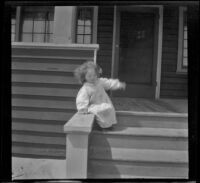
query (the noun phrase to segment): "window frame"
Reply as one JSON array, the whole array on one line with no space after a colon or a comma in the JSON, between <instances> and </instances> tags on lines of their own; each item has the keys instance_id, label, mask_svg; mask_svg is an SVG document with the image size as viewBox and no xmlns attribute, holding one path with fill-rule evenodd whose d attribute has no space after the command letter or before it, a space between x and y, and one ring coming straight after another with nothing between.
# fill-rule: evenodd
<instances>
[{"instance_id":1,"label":"window frame","mask_svg":"<svg viewBox=\"0 0 200 183\"><path fill-rule=\"evenodd\" d=\"M15 42L23 42L22 39L22 32L23 34L22 30L23 14L24 13L23 8L25 7L21 6L17 6L16 9L16 19L15 34ZM37 42L38 44L41 43L50 43L52 42L48 42L44 41L46 42ZM44 32L45 36L43 37L46 37L46 32L45 34ZM49 11L51 8L48 8ZM53 31L51 34L53 35ZM33 42L35 41L30 41ZM30 11L29 9L28 11ZM49 32L48 34L50 34Z\"/></svg>"},{"instance_id":2,"label":"window frame","mask_svg":"<svg viewBox=\"0 0 200 183\"><path fill-rule=\"evenodd\" d=\"M178 52L177 67L177 73L183 73L183 74L187 73L187 69L188 65L187 67L183 67L183 49L184 33L184 12L188 13L187 12L187 7L182 6L180 7L179 8L179 23L178 38Z\"/></svg>"},{"instance_id":3,"label":"window frame","mask_svg":"<svg viewBox=\"0 0 200 183\"><path fill-rule=\"evenodd\" d=\"M17 8L13 7L11 7L11 42L13 42L12 38L13 34L14 34L14 42L16 39L16 20ZM13 19L12 15L13 17L13 11L14 13L14 18L15 16L14 20L15 18L15 24L12 23L12 17ZM14 33L12 31L12 28L14 24ZM16 10L14 10L14 9L15 9Z\"/></svg>"},{"instance_id":4,"label":"window frame","mask_svg":"<svg viewBox=\"0 0 200 183\"><path fill-rule=\"evenodd\" d=\"M15 21L15 38L14 42L19 42L20 40L20 28L21 24L20 26L21 20L21 7L19 6L17 6L13 8L16 8Z\"/></svg>"},{"instance_id":5,"label":"window frame","mask_svg":"<svg viewBox=\"0 0 200 183\"><path fill-rule=\"evenodd\" d=\"M76 8L75 8L73 16L74 16L73 20L73 24L75 25L72 26L73 30L72 32L74 32L73 35L73 37L72 42L76 44L81 44L79 43L77 43L77 37L76 39L77 33L77 24L78 12L78 8L81 7L87 8L91 8L93 9L92 12L93 12L92 19L92 25L91 29L92 27L91 33L92 31L91 38L91 43L89 43L90 44L96 44L97 42L97 30L98 14L98 6L76 6ZM88 44L88 43L81 43L83 44Z\"/></svg>"}]
</instances>

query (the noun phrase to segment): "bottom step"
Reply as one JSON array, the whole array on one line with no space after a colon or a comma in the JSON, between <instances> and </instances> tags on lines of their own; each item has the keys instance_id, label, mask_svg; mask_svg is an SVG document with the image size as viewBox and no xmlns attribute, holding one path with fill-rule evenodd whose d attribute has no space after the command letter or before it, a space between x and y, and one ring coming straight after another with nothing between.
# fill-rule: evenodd
<instances>
[{"instance_id":1,"label":"bottom step","mask_svg":"<svg viewBox=\"0 0 200 183\"><path fill-rule=\"evenodd\" d=\"M185 178L183 179L188 178L188 164L166 163L159 163L131 162L114 161L94 160L90 160L89 165L89 169L88 178L176 178L180 179Z\"/></svg>"}]
</instances>

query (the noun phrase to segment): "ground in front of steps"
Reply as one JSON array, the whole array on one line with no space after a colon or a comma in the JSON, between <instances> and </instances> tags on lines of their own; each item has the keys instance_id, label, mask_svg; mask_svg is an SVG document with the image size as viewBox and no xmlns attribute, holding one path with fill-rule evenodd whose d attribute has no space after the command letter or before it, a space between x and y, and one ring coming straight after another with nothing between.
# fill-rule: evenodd
<instances>
[{"instance_id":1,"label":"ground in front of steps","mask_svg":"<svg viewBox=\"0 0 200 183\"><path fill-rule=\"evenodd\" d=\"M13 157L12 157L12 178L13 180L26 179L65 179L66 171L66 160L46 159L25 158Z\"/></svg>"}]
</instances>

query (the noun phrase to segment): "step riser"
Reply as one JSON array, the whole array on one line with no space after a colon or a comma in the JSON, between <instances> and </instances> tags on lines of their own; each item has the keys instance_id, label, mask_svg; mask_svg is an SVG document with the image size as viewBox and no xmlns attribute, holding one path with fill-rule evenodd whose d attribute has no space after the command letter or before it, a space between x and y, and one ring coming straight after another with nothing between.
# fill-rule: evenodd
<instances>
[{"instance_id":1,"label":"step riser","mask_svg":"<svg viewBox=\"0 0 200 183\"><path fill-rule=\"evenodd\" d=\"M167 117L149 116L143 116L125 115L117 115L118 126L119 125L123 126L136 127L143 127L160 128L166 128L187 129L188 127L188 119L185 117Z\"/></svg>"},{"instance_id":2,"label":"step riser","mask_svg":"<svg viewBox=\"0 0 200 183\"><path fill-rule=\"evenodd\" d=\"M96 159L108 161L112 160L119 161L130 161L149 162L153 162L172 163L188 163L188 151L167 150L147 149L141 149L121 148L117 148L111 147L113 148L94 147L90 147L89 150L89 159Z\"/></svg>"},{"instance_id":3,"label":"step riser","mask_svg":"<svg viewBox=\"0 0 200 183\"><path fill-rule=\"evenodd\" d=\"M95 146L108 148L112 147L121 148L125 148L144 149L158 149L165 150L163 149L170 150L187 150L188 148L188 142L187 138L181 138L165 137L167 138L161 137L154 137L134 136L130 136L110 135L104 135L106 134L101 135L93 134L90 138L90 147L91 147Z\"/></svg>"},{"instance_id":4,"label":"step riser","mask_svg":"<svg viewBox=\"0 0 200 183\"><path fill-rule=\"evenodd\" d=\"M89 175L88 173L89 178L131 178L138 177L142 178L147 177L155 177L155 178L159 177L170 178L188 178L188 165L186 164L172 164L152 163L142 163L132 162L132 163L109 161L109 162L94 160L93 160L89 162Z\"/></svg>"}]
</instances>

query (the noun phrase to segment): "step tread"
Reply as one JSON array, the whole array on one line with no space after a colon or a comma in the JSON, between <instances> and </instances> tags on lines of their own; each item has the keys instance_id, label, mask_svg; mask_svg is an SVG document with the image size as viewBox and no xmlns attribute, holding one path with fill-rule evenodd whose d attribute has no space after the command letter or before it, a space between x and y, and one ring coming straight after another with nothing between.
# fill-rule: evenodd
<instances>
[{"instance_id":1,"label":"step tread","mask_svg":"<svg viewBox=\"0 0 200 183\"><path fill-rule=\"evenodd\" d=\"M139 149L119 148L112 148L114 147L109 148L97 147L92 146L89 150L89 158L92 159L97 159L108 160L115 161L113 160L126 161L146 162L151 162L156 163L154 162L167 163L188 163L188 151L169 150L165 150Z\"/></svg>"},{"instance_id":2,"label":"step tread","mask_svg":"<svg viewBox=\"0 0 200 183\"><path fill-rule=\"evenodd\" d=\"M125 178L132 179L169 179L173 178L174 179L184 179L182 178L187 179L188 177L188 176L184 174L182 175L172 175L166 176L168 175L162 176L161 176L157 174L153 176L154 175L150 176L142 175L137 175L127 174L129 173L125 174L126 173L122 174L118 174L102 173L94 173L90 171L88 173L88 178L103 179L107 178L110 179L116 178L119 179L123 178L127 179Z\"/></svg>"},{"instance_id":3,"label":"step tread","mask_svg":"<svg viewBox=\"0 0 200 183\"><path fill-rule=\"evenodd\" d=\"M125 173L121 174L122 173L118 174L120 173L116 174L104 173L99 172L101 173L93 173L90 169L88 172L88 178L103 179L107 178L110 179L117 178L117 179L121 178L136 179L172 179L170 178L177 179L184 179L182 178L187 179L188 177L188 175L187 174L177 175L168 175L162 176L157 173L153 176L152 174L152 176L144 175L134 175L126 173L125 175Z\"/></svg>"},{"instance_id":4,"label":"step tread","mask_svg":"<svg viewBox=\"0 0 200 183\"><path fill-rule=\"evenodd\" d=\"M128 115L143 116L152 116L167 117L181 117L188 118L188 113L183 113L167 112L150 112L144 111L146 112L138 111L118 111L120 110L116 111L117 115Z\"/></svg>"},{"instance_id":5,"label":"step tread","mask_svg":"<svg viewBox=\"0 0 200 183\"><path fill-rule=\"evenodd\" d=\"M186 178L187 180L188 176L168 176L170 177L164 176L157 176L159 175L151 176L143 176L145 175L140 176L128 175L124 174L120 174L120 177L118 174L117 176L114 174L93 174L89 172L88 174L88 178L104 179L106 178L110 179L117 178L138 179L170 179L168 178L172 179L170 178L177 179L183 179L183 178L185 179Z\"/></svg>"},{"instance_id":6,"label":"step tread","mask_svg":"<svg viewBox=\"0 0 200 183\"><path fill-rule=\"evenodd\" d=\"M154 136L171 137L182 137L187 138L188 136L188 130L186 129L181 129L163 128L154 128L136 127L127 127L116 125L118 126L114 126L112 130L100 130L96 129L91 132L94 134L100 134L117 135L123 135L144 136Z\"/></svg>"}]
</instances>

